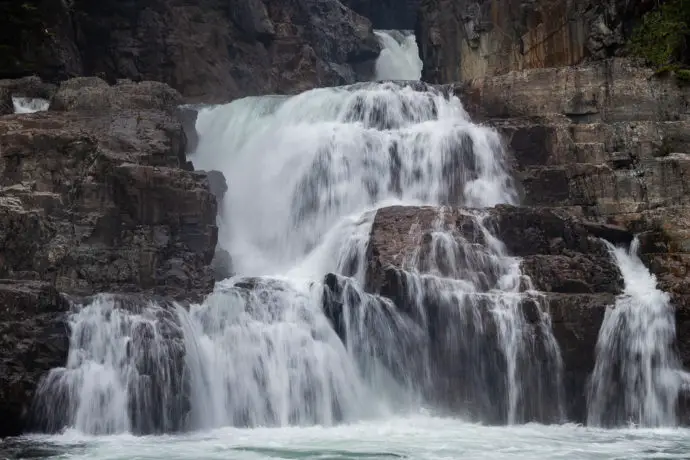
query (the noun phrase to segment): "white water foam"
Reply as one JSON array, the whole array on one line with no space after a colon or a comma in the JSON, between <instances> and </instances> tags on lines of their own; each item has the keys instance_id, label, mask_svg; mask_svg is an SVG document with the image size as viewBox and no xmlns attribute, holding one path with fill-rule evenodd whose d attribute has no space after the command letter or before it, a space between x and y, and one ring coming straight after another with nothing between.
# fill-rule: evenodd
<instances>
[{"instance_id":1,"label":"white water foam","mask_svg":"<svg viewBox=\"0 0 690 460\"><path fill-rule=\"evenodd\" d=\"M588 424L603 426L631 424L649 427L673 426L677 424L676 410L680 389L690 383L690 376L684 371L674 349L675 331L674 309L668 294L658 289L656 279L644 265L637 255L640 243L636 238L629 249L608 245L623 276L625 285L624 292L617 298L614 306L608 308L598 337L595 369L592 376L588 405Z\"/></svg>"},{"instance_id":2,"label":"white water foam","mask_svg":"<svg viewBox=\"0 0 690 460\"><path fill-rule=\"evenodd\" d=\"M376 80L408 80L417 81L421 79L423 63L420 57L415 35L412 31L384 30L378 30L374 32L378 38L381 45L382 49L376 64Z\"/></svg>"},{"instance_id":3,"label":"white water foam","mask_svg":"<svg viewBox=\"0 0 690 460\"><path fill-rule=\"evenodd\" d=\"M48 110L50 102L48 100L40 98L16 97L13 96L12 99L15 113L20 114L33 113Z\"/></svg>"},{"instance_id":4,"label":"white water foam","mask_svg":"<svg viewBox=\"0 0 690 460\"><path fill-rule=\"evenodd\" d=\"M409 411L436 401L426 385L439 345L429 354L417 345L430 342L427 325L388 299L364 293L366 247L375 209L394 203L486 207L518 200L507 170L501 140L494 130L472 124L457 98L428 87L369 83L346 88L317 89L292 97L245 98L227 105L203 109L198 116L199 146L191 159L197 169L222 171L229 185L222 204L220 242L230 253L239 276L221 283L211 297L187 311L169 306L153 306L121 315L132 318L124 321L95 304L82 309L73 316L74 332L93 323L99 346L73 334L70 356L86 353L91 359L71 359L66 370L54 370L42 389L44 414L50 427L73 426L87 433L149 432L234 426L327 425ZM469 395L479 395L498 407L498 415L489 417L483 405L466 412L475 418L503 423L546 418L536 407L553 400L553 391L534 379L533 364L545 357L527 354L533 325L527 325L521 309L519 260L506 256L499 242L486 235L485 252L492 261L488 266L469 261L456 273L425 275L437 285L418 285L416 297L435 295L434 287L445 283L448 300L441 311L449 321L459 314L480 315L487 305L493 309L495 327L479 319L475 326L490 331L466 350L463 341L449 344L448 356L459 350L480 370L483 348L500 341L499 367L485 370L482 379L466 383ZM174 343L183 343L184 358L174 349L150 348L158 356L141 360L127 349L139 322L148 322L146 338L158 344L156 330L169 322L150 312L172 312L182 326L172 333ZM343 330L323 309L332 306L324 295L323 276L330 272L347 276L347 295L359 299L359 307L353 301ZM480 286L467 274L484 270L497 275L493 283ZM147 393L149 386L124 385L131 376L163 386L154 396ZM157 365L180 367L178 381L156 371ZM558 356L548 354L543 372L558 374ZM98 375L87 373L92 361L111 370ZM50 396L63 394L68 389L64 404L56 409ZM150 412L149 401L163 402L161 412ZM476 387L495 380L494 393ZM537 402L524 398L538 385ZM455 403L473 405L462 396ZM413 269L410 276L422 279Z\"/></svg>"}]
</instances>

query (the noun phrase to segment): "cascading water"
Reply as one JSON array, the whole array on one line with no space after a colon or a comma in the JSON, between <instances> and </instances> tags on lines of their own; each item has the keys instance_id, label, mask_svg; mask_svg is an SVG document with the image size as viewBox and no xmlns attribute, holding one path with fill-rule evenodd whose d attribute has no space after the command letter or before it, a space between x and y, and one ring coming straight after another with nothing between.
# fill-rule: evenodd
<instances>
[{"instance_id":1,"label":"cascading water","mask_svg":"<svg viewBox=\"0 0 690 460\"><path fill-rule=\"evenodd\" d=\"M39 98L15 97L12 97L14 112L19 114L32 113L48 110L49 104L50 104L48 100Z\"/></svg>"},{"instance_id":2,"label":"cascading water","mask_svg":"<svg viewBox=\"0 0 690 460\"><path fill-rule=\"evenodd\" d=\"M644 265L637 255L639 242L636 238L629 249L609 247L624 278L625 288L612 307L608 308L597 340L596 363L591 379L588 406L588 424L603 426L618 426L630 423L648 427L673 426L677 424L676 411L680 389L690 383L690 376L684 371L674 349L675 331L674 309L668 294L658 289L656 279Z\"/></svg>"},{"instance_id":3,"label":"cascading water","mask_svg":"<svg viewBox=\"0 0 690 460\"><path fill-rule=\"evenodd\" d=\"M375 31L382 48L381 52L376 64L376 80L408 80L417 81L421 79L423 64L420 57L415 35L412 31L384 30Z\"/></svg>"},{"instance_id":4,"label":"cascading water","mask_svg":"<svg viewBox=\"0 0 690 460\"><path fill-rule=\"evenodd\" d=\"M196 122L201 141L191 158L197 169L222 171L229 185L222 205L219 240L230 253L238 276L224 281L205 302L187 311L179 307L151 306L131 312L112 303L106 308L97 302L76 312L72 319L73 335L68 366L52 371L42 386L39 401L44 423L52 428L69 425L91 433L131 431L142 432L234 426L274 426L334 423L445 404L432 388L445 378L448 384L461 382L463 395L452 407L476 419L504 423L555 418L539 408L557 398L560 359L548 326L548 317L528 322L523 305L536 297L521 288L519 260L508 256L477 213L471 215L485 239L482 248L456 243L463 236L451 234L441 217L432 241L438 249L408 267L410 300L404 305L363 290L366 280L365 252L376 208L392 204L456 205L477 208L516 202L517 196L507 169L499 136L494 130L472 124L457 98L421 84L366 83L344 88L317 89L292 97L245 98L226 105L201 109ZM173 343L183 343L184 353L163 347L159 331L169 320L159 312L174 312L179 326ZM437 369L457 354L474 375L441 375ZM139 323L151 345L144 360L136 350ZM164 386L154 395L147 393L155 380ZM104 369L96 383L90 369ZM161 403L158 412L149 410L152 400ZM441 269L452 260L459 264L452 270ZM333 308L345 310L340 324ZM443 331L429 326L452 323ZM170 365L176 370L175 379L168 378ZM420 314L410 314L410 304Z\"/></svg>"},{"instance_id":5,"label":"cascading water","mask_svg":"<svg viewBox=\"0 0 690 460\"><path fill-rule=\"evenodd\" d=\"M88 433L103 434L131 431L141 433L177 431L184 426L184 418L179 416L187 412L182 362L185 350L174 309L166 308L158 302L100 294L88 306L80 307L70 318L71 335L69 356L65 367L51 371L38 389L37 416L43 429L53 431L69 426Z\"/></svg>"}]
</instances>

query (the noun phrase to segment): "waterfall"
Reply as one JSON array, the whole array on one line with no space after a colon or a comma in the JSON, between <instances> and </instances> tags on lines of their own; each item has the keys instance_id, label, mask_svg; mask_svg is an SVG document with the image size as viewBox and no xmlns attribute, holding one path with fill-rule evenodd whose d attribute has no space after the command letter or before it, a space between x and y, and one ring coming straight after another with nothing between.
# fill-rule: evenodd
<instances>
[{"instance_id":1,"label":"waterfall","mask_svg":"<svg viewBox=\"0 0 690 460\"><path fill-rule=\"evenodd\" d=\"M608 246L624 278L625 290L616 300L615 305L607 309L597 343L595 368L591 377L588 406L588 423L593 425L616 426L631 423L647 427L672 426L677 425L676 410L680 388L690 382L690 376L684 371L674 349L675 333L674 309L668 294L658 289L656 279L644 265L637 255L639 240L635 239L629 249Z\"/></svg>"},{"instance_id":2,"label":"waterfall","mask_svg":"<svg viewBox=\"0 0 690 460\"><path fill-rule=\"evenodd\" d=\"M13 96L12 99L14 108L14 112L20 114L28 113L32 113L40 111L44 111L48 110L49 105L49 101L45 99L38 98L16 97Z\"/></svg>"},{"instance_id":3,"label":"waterfall","mask_svg":"<svg viewBox=\"0 0 690 460\"><path fill-rule=\"evenodd\" d=\"M374 31L382 47L380 55L376 63L376 80L409 80L416 81L420 80L423 66L419 53L415 35L413 31L383 30Z\"/></svg>"},{"instance_id":4,"label":"waterfall","mask_svg":"<svg viewBox=\"0 0 690 460\"><path fill-rule=\"evenodd\" d=\"M134 309L106 297L75 310L72 316L72 340L67 367L51 371L39 390L37 413L48 430L70 425L88 433L151 432L233 426L327 425L429 407L433 410L449 409L471 419L495 423L557 420L560 404L560 356L539 298L520 273L520 259L509 256L478 208L518 201L499 136L493 129L473 124L457 98L420 83L401 84L388 82L318 89L293 96L252 97L200 110L196 124L201 139L191 159L196 169L222 171L229 185L219 211L219 242L230 253L237 276L221 282L203 303L188 308L151 301ZM478 240L456 232L441 207L431 242L421 241L399 274L407 294L399 298L366 290L366 250L377 209L387 205L466 206L460 213L474 225Z\"/></svg>"}]
</instances>

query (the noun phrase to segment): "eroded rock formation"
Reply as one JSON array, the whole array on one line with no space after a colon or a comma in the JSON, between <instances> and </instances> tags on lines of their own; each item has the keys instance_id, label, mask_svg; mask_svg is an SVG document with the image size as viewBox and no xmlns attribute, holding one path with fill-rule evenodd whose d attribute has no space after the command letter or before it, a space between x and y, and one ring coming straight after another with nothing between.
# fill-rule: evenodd
<instances>
[{"instance_id":1,"label":"eroded rock formation","mask_svg":"<svg viewBox=\"0 0 690 460\"><path fill-rule=\"evenodd\" d=\"M104 292L138 292L163 295L172 298L199 299L212 289L213 276L210 264L216 244L216 202L204 173L185 170L185 134L174 112L182 97L165 84L152 82L133 83L125 80L112 87L98 78L80 78L64 82L53 98L50 111L0 117L0 271L1 325L3 332L0 407L4 415L0 435L21 433L36 382L45 370L64 364L68 332L63 320L69 304L60 293L78 297Z\"/></svg>"}]
</instances>

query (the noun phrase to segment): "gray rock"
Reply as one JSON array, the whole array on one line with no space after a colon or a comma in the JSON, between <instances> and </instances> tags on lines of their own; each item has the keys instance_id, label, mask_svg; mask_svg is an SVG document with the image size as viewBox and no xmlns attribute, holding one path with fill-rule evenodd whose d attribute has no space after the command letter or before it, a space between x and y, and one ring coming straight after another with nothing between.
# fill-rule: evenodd
<instances>
[{"instance_id":1,"label":"gray rock","mask_svg":"<svg viewBox=\"0 0 690 460\"><path fill-rule=\"evenodd\" d=\"M424 65L423 80L434 83L466 82L476 78L503 74L516 70L567 66L589 61L624 55L631 23L657 4L652 0L631 2L626 0L578 0L422 0L416 30L417 40Z\"/></svg>"}]
</instances>

